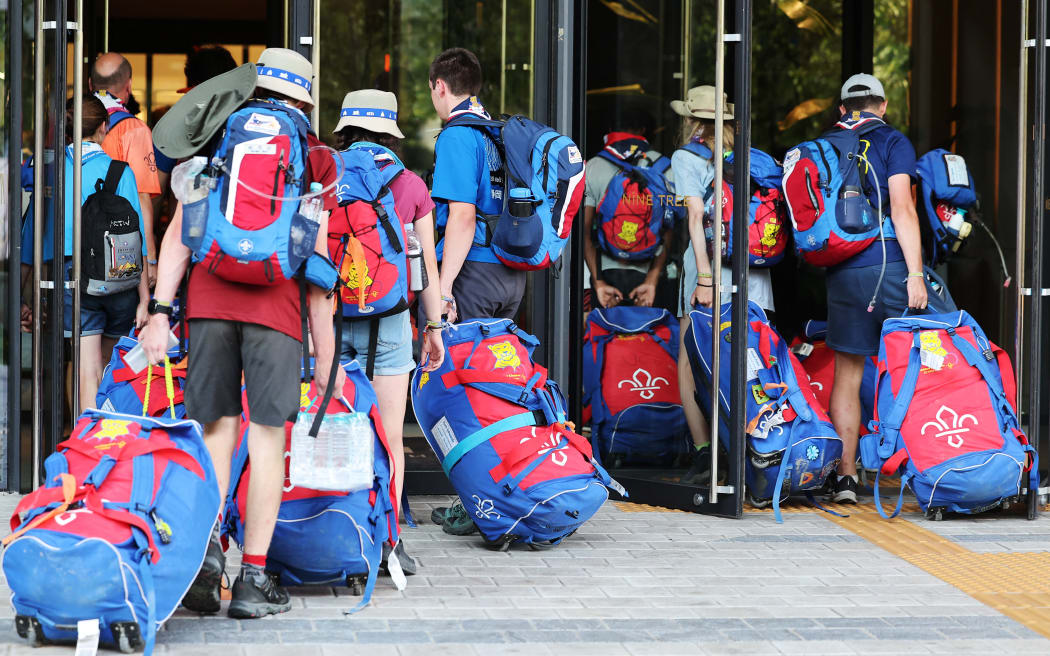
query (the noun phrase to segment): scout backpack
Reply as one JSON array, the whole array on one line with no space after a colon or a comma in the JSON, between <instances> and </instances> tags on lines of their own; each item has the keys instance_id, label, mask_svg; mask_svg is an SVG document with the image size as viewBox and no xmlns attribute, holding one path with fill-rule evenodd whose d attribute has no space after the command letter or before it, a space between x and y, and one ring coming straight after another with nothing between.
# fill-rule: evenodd
<instances>
[{"instance_id":1,"label":"scout backpack","mask_svg":"<svg viewBox=\"0 0 1050 656\"><path fill-rule=\"evenodd\" d=\"M350 318L376 318L400 312L407 308L408 286L406 245L404 226L396 213L394 198L389 186L404 172L404 167L393 152L374 144L356 143L341 154L343 172L336 190L339 206L329 217L328 240L330 256L341 274L338 289L342 300L343 316Z\"/></svg>"},{"instance_id":2,"label":"scout backpack","mask_svg":"<svg viewBox=\"0 0 1050 656\"><path fill-rule=\"evenodd\" d=\"M678 389L677 366L679 335L678 321L666 309L629 306L594 309L588 316L583 358L584 405L590 408L592 444L605 463L642 462L669 464L675 456L686 452L688 448L687 429Z\"/></svg>"},{"instance_id":3,"label":"scout backpack","mask_svg":"<svg viewBox=\"0 0 1050 656\"><path fill-rule=\"evenodd\" d=\"M901 492L892 517L901 511L904 487L911 487L923 512L938 518L942 512L977 513L992 509L1038 485L1037 455L1021 430L1015 403L1015 378L1009 355L989 340L968 313L959 312L888 319L883 325L878 361L875 412L871 433L860 441L863 459L881 464L880 474L901 476ZM879 512L886 516L879 500L876 483L876 501Z\"/></svg>"},{"instance_id":4,"label":"scout backpack","mask_svg":"<svg viewBox=\"0 0 1050 656\"><path fill-rule=\"evenodd\" d=\"M96 406L103 411L155 417L185 418L184 393L187 363L187 358L181 358L179 347L168 350L169 364L160 366L146 366L137 372L124 360L139 343L133 336L122 336L114 347L110 361L103 373L96 397Z\"/></svg>"},{"instance_id":5,"label":"scout backpack","mask_svg":"<svg viewBox=\"0 0 1050 656\"><path fill-rule=\"evenodd\" d=\"M674 226L675 216L674 196L665 177L670 167L670 159L662 156L645 166L639 165L646 155L639 150L636 157L626 159L606 147L597 156L615 165L619 169L610 181L596 209L594 225L598 246L606 253L616 258L632 261L652 259L659 247L663 233Z\"/></svg>"},{"instance_id":6,"label":"scout backpack","mask_svg":"<svg viewBox=\"0 0 1050 656\"><path fill-rule=\"evenodd\" d=\"M71 434L44 463L46 484L21 500L11 521L14 533L4 540L3 572L12 593L16 632L34 646L46 641L77 641L79 620L97 619L101 641L128 653L141 645L151 654L156 631L176 609L202 564L221 502L216 476L198 424L192 421L171 421L88 410L79 419Z\"/></svg>"},{"instance_id":7,"label":"scout backpack","mask_svg":"<svg viewBox=\"0 0 1050 656\"><path fill-rule=\"evenodd\" d=\"M775 265L783 258L788 243L787 212L781 189L782 168L773 157L753 147L750 151L750 195L748 217L748 264L755 267L767 267ZM732 220L734 208L734 185L732 179L733 154L725 158L727 176L723 180L722 206L720 214L723 225L722 255L726 259L732 258ZM709 256L713 256L713 217L716 213L709 205L713 196L713 188L709 188L705 195L704 227ZM709 161L713 155L707 145L691 140L681 149Z\"/></svg>"},{"instance_id":8,"label":"scout backpack","mask_svg":"<svg viewBox=\"0 0 1050 656\"><path fill-rule=\"evenodd\" d=\"M830 420L815 398L804 369L788 348L787 344L769 324L765 314L759 306L751 301L748 306L746 408L743 420L746 436L745 484L749 503L756 507L772 505L777 522L781 522L780 503L792 494L802 493L809 497L824 486L827 477L837 466L841 458L842 444ZM735 335L731 328L732 305L726 303L716 318L710 308L698 307L691 312L685 343L696 385L698 405L706 415L710 412L712 398L718 398L720 413L720 442L728 451L731 383L731 341ZM712 339L715 319L718 323L721 364L718 388L712 382Z\"/></svg>"},{"instance_id":9,"label":"scout backpack","mask_svg":"<svg viewBox=\"0 0 1050 656\"><path fill-rule=\"evenodd\" d=\"M359 412L369 415L374 436L373 460L375 474L374 485L356 492L324 491L296 487L291 482L288 468L293 422L286 422L286 465L282 501L267 556L267 571L279 577L280 585L345 584L362 597L359 607L368 604L380 567L384 542L396 544L399 534L396 500L393 496L393 468L388 444L382 428L375 394L358 363L352 361L343 365L347 382L328 405L327 414ZM224 525L227 532L238 545L244 544L244 522L251 468L248 452L248 425L250 413L245 395L240 441L234 452ZM312 383L303 387L299 406L302 411L316 409L323 396Z\"/></svg>"},{"instance_id":10,"label":"scout backpack","mask_svg":"<svg viewBox=\"0 0 1050 656\"><path fill-rule=\"evenodd\" d=\"M583 193L584 165L581 153L571 139L542 124L520 115L495 120L484 118L476 114L463 113L449 121L448 127L463 125L478 128L500 150L504 166L504 181L503 208L500 215L479 215L478 220L484 224L484 246L490 247L497 258L508 267L520 270L536 270L549 267L559 258L569 237L573 221L581 206Z\"/></svg>"},{"instance_id":11,"label":"scout backpack","mask_svg":"<svg viewBox=\"0 0 1050 656\"><path fill-rule=\"evenodd\" d=\"M292 278L314 251L318 225L297 212L306 187L307 135L308 122L300 110L276 101L252 100L230 114L204 169L211 190L203 199L185 205L183 219L183 242L193 253L193 259L206 267L209 272L229 281L257 285L273 285Z\"/></svg>"},{"instance_id":12,"label":"scout backpack","mask_svg":"<svg viewBox=\"0 0 1050 656\"><path fill-rule=\"evenodd\" d=\"M82 235L81 250L83 286L84 293L95 296L104 296L135 288L139 285L143 268L142 245L139 216L129 201L117 193L120 179L129 166L124 161L112 160L105 178L96 180L95 191L85 201L82 208Z\"/></svg>"},{"instance_id":13,"label":"scout backpack","mask_svg":"<svg viewBox=\"0 0 1050 656\"><path fill-rule=\"evenodd\" d=\"M805 261L815 266L829 267L841 263L864 250L880 236L889 205L889 198L877 199L873 207L868 189L878 190L878 181L868 179L872 169L863 156L864 147L860 138L885 124L880 118L868 117L852 125L841 122L817 139L801 143L786 154L784 162L783 192L793 226L796 249Z\"/></svg>"},{"instance_id":14,"label":"scout backpack","mask_svg":"<svg viewBox=\"0 0 1050 656\"><path fill-rule=\"evenodd\" d=\"M440 368L430 373L417 368L411 383L412 406L425 436L478 529L489 545L505 548L517 540L532 545L555 544L574 532L596 512L608 498L607 485L621 489L593 457L591 445L567 422L565 400L558 386L531 357L539 341L505 318L468 321L446 327L443 333L446 355Z\"/></svg>"}]
</instances>

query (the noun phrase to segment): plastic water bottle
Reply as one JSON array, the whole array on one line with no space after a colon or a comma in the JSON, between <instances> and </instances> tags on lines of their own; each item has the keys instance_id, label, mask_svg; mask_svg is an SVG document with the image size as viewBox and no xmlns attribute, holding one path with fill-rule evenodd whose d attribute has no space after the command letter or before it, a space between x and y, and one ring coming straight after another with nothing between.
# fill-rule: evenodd
<instances>
[{"instance_id":1,"label":"plastic water bottle","mask_svg":"<svg viewBox=\"0 0 1050 656\"><path fill-rule=\"evenodd\" d=\"M321 213L323 209L323 200L320 195L323 189L323 185L318 182L311 182L309 191L310 195L301 201L299 213L306 218L315 224L319 224Z\"/></svg>"},{"instance_id":2,"label":"plastic water bottle","mask_svg":"<svg viewBox=\"0 0 1050 656\"><path fill-rule=\"evenodd\" d=\"M410 291L420 291L426 288L428 285L427 273L423 264L422 249L421 244L412 224L405 225L406 235L406 251L410 272Z\"/></svg>"},{"instance_id":3,"label":"plastic water bottle","mask_svg":"<svg viewBox=\"0 0 1050 656\"><path fill-rule=\"evenodd\" d=\"M374 442L370 420L367 414L354 412L348 413L331 412L325 415L316 438L310 436L309 431L315 417L315 413L301 413L293 427L289 477L292 486L318 490L355 491L371 487L374 476Z\"/></svg>"}]
</instances>

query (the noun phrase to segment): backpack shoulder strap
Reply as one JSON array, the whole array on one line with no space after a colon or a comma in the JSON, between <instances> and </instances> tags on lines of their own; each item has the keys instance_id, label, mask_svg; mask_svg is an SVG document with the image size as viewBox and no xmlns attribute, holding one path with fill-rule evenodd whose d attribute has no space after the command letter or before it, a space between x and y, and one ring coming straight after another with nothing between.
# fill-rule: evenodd
<instances>
[{"instance_id":1,"label":"backpack shoulder strap","mask_svg":"<svg viewBox=\"0 0 1050 656\"><path fill-rule=\"evenodd\" d=\"M112 160L110 164L101 190L113 194L117 193L120 180L124 172L128 165L127 162L119 160Z\"/></svg>"},{"instance_id":2,"label":"backpack shoulder strap","mask_svg":"<svg viewBox=\"0 0 1050 656\"><path fill-rule=\"evenodd\" d=\"M109 114L108 120L108 129L111 130L124 120L135 117L130 113L124 110L120 110Z\"/></svg>"},{"instance_id":3,"label":"backpack shoulder strap","mask_svg":"<svg viewBox=\"0 0 1050 656\"><path fill-rule=\"evenodd\" d=\"M713 159L713 152L705 145L694 141L690 141L684 145L679 149L705 160L709 160Z\"/></svg>"}]
</instances>

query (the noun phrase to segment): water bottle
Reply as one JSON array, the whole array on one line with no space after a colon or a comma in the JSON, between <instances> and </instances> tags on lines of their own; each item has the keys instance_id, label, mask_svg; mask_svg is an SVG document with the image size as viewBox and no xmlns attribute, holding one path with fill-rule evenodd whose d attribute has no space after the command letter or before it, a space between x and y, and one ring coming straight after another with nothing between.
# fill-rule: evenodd
<instances>
[{"instance_id":1,"label":"water bottle","mask_svg":"<svg viewBox=\"0 0 1050 656\"><path fill-rule=\"evenodd\" d=\"M406 235L406 251L410 272L410 290L416 292L423 290L428 286L428 282L426 270L423 264L422 249L421 244L414 230L414 226L410 223L405 225Z\"/></svg>"},{"instance_id":2,"label":"water bottle","mask_svg":"<svg viewBox=\"0 0 1050 656\"><path fill-rule=\"evenodd\" d=\"M299 213L310 221L315 224L319 224L321 213L323 209L323 200L320 195L323 189L323 185L317 181L310 184L310 195L303 199L301 202Z\"/></svg>"},{"instance_id":3,"label":"water bottle","mask_svg":"<svg viewBox=\"0 0 1050 656\"><path fill-rule=\"evenodd\" d=\"M535 202L529 189L520 187L517 187L510 190L510 201L509 208L511 216L521 218L531 216L534 212L534 206Z\"/></svg>"}]
</instances>

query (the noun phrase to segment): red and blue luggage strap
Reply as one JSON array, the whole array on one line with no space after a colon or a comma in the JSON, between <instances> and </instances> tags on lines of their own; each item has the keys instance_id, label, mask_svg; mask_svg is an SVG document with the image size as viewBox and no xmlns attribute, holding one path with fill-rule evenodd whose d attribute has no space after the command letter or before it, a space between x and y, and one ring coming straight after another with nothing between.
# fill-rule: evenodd
<instances>
[{"instance_id":1,"label":"red and blue luggage strap","mask_svg":"<svg viewBox=\"0 0 1050 656\"><path fill-rule=\"evenodd\" d=\"M924 326L914 325L910 328L914 339L909 354L908 368L897 393L893 398L893 408L887 420L872 423L872 432L879 432L884 436L880 443L880 456L887 458L877 474L874 489L876 506L883 518L892 519L902 511L904 491L913 475L905 469L901 474L901 482L897 503L892 514L887 516L881 504L879 490L879 478L882 474L891 475L910 459L907 448L901 441L899 435L916 386L921 368L920 353L920 333ZM1015 390L1015 380L1004 380L998 367L993 367L991 363L1009 357L1002 349L989 343L980 351L957 333L956 329L964 319L959 312L956 326L941 324L926 328L945 331L968 364L976 368L984 379L997 404L998 417L1015 415L1015 411L1006 389ZM1022 449L1030 456L1028 489L1038 489L1038 453L1025 441L1021 441ZM883 455L899 443L901 447L887 457ZM884 365L880 364L880 378L884 371ZM974 331L975 339L980 340L978 331Z\"/></svg>"}]
</instances>

